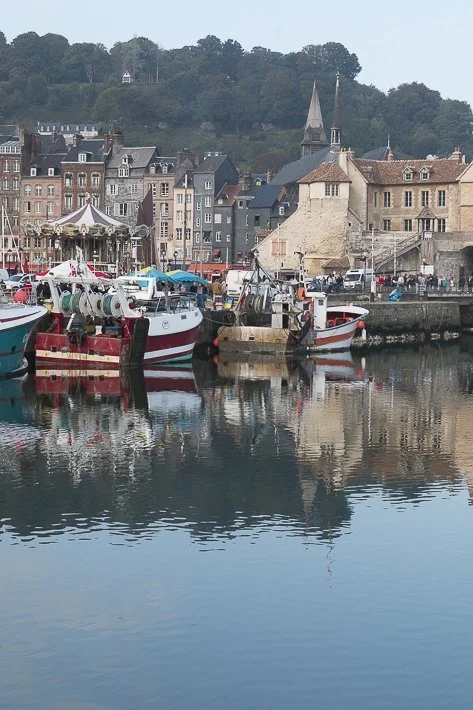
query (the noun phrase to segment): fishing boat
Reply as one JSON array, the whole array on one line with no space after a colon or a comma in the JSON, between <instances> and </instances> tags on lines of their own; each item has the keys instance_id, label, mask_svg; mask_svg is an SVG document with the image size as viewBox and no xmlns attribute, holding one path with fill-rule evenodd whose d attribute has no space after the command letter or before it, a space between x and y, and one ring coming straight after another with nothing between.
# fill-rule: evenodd
<instances>
[{"instance_id":1,"label":"fishing boat","mask_svg":"<svg viewBox=\"0 0 473 710\"><path fill-rule=\"evenodd\" d=\"M326 293L306 291L304 301L298 301L292 284L281 285L269 280L265 285L263 294L253 296L252 303L259 303L261 308L268 303L270 310L270 324L261 326L242 324L241 313L236 308L236 324L219 328L217 343L220 352L291 354L306 354L312 352L326 352L349 349L357 330L365 328L363 319L370 313L367 309L350 303L336 306L328 306Z\"/></svg>"},{"instance_id":2,"label":"fishing boat","mask_svg":"<svg viewBox=\"0 0 473 710\"><path fill-rule=\"evenodd\" d=\"M25 357L25 347L29 336L35 325L48 311L41 305L31 305L5 302L0 304L0 379L19 376L25 372L27 368Z\"/></svg>"}]
</instances>

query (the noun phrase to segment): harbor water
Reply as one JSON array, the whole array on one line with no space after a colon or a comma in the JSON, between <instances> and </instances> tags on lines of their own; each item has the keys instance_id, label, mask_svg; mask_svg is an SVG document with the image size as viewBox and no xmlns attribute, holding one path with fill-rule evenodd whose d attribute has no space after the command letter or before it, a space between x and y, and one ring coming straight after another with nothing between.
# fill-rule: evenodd
<instances>
[{"instance_id":1,"label":"harbor water","mask_svg":"<svg viewBox=\"0 0 473 710\"><path fill-rule=\"evenodd\" d=\"M473 577L473 340L464 339L454 344L329 356L300 362L236 361L195 361L192 368L156 369L132 378L42 377L0 383L0 477L1 625L0 709L104 710L213 708L221 710L325 708L369 710L471 708L469 676L473 648L472 619Z\"/></svg>"}]
</instances>

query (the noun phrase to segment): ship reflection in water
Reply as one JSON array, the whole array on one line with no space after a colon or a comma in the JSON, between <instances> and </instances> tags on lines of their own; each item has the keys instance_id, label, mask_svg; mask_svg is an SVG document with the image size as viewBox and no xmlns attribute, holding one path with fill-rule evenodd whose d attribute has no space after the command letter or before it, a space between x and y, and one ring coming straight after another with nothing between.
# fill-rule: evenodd
<instances>
[{"instance_id":1,"label":"ship reflection in water","mask_svg":"<svg viewBox=\"0 0 473 710\"><path fill-rule=\"evenodd\" d=\"M464 394L471 364L460 357L460 351L454 347L407 353L396 351L354 359L351 354L332 354L301 361L273 361L263 357L242 361L225 358L211 363L197 362L194 367L157 368L121 376L75 371L46 371L35 378L0 383L1 408L0 463L3 510L11 534L53 536L73 525L76 512L83 530L95 518L121 524L123 533L141 535L173 517L198 536L221 535L241 525L256 529L276 515L294 530L320 538L334 538L349 525L354 510L349 498L376 490L395 502L426 499L439 484L449 491L473 478L469 440L470 398Z\"/></svg>"},{"instance_id":2,"label":"ship reflection in water","mask_svg":"<svg viewBox=\"0 0 473 710\"><path fill-rule=\"evenodd\" d=\"M469 505L473 482L473 346L465 341L451 346L327 356L295 362L223 359L114 377L101 373L49 371L23 380L0 383L0 535L3 581L0 614L4 652L0 669L1 705L10 708L200 708L320 708L469 708L468 674L472 648L469 620L473 587L472 553L473 509Z\"/></svg>"}]
</instances>

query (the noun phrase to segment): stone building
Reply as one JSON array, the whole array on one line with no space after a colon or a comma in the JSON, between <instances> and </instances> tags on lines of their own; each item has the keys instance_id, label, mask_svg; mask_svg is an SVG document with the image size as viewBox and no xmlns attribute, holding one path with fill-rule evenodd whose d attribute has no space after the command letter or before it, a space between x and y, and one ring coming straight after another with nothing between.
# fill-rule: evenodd
<instances>
[{"instance_id":1,"label":"stone building","mask_svg":"<svg viewBox=\"0 0 473 710\"><path fill-rule=\"evenodd\" d=\"M63 195L62 214L65 215L86 205L89 199L95 207L103 209L104 201L105 165L109 155L109 148L106 138L98 138L96 139L78 139L69 151L61 163L61 170L63 182L62 189Z\"/></svg>"}]
</instances>

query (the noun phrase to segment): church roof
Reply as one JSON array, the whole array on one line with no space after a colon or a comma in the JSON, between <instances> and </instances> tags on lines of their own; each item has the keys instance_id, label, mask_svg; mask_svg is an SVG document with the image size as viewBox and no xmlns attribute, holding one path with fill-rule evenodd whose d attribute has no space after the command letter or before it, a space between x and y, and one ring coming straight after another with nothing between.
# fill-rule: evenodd
<instances>
[{"instance_id":1,"label":"church roof","mask_svg":"<svg viewBox=\"0 0 473 710\"><path fill-rule=\"evenodd\" d=\"M390 149L388 145L385 147L380 147L369 151L364 154L361 158L363 160L378 160L382 161L386 160Z\"/></svg>"},{"instance_id":2,"label":"church roof","mask_svg":"<svg viewBox=\"0 0 473 710\"><path fill-rule=\"evenodd\" d=\"M270 183L274 185L288 185L296 182L307 175L317 167L325 162L337 162L337 157L338 153L334 152L328 147L316 151L313 155L306 156L290 163L282 167L274 177Z\"/></svg>"},{"instance_id":3,"label":"church roof","mask_svg":"<svg viewBox=\"0 0 473 710\"><path fill-rule=\"evenodd\" d=\"M330 162L328 163L324 163L319 166L308 174L303 179L299 180L299 184L308 184L316 182L336 182L340 183L345 182L351 182L347 175L337 163Z\"/></svg>"},{"instance_id":4,"label":"church roof","mask_svg":"<svg viewBox=\"0 0 473 710\"><path fill-rule=\"evenodd\" d=\"M437 159L376 161L372 160L354 159L353 163L362 173L369 183L384 185L396 185L423 184L427 185L432 184L452 183L457 180L466 168L465 164L452 159ZM427 180L420 180L420 172L426 167L430 175ZM406 181L404 175L406 168L413 172L411 180Z\"/></svg>"},{"instance_id":5,"label":"church roof","mask_svg":"<svg viewBox=\"0 0 473 710\"><path fill-rule=\"evenodd\" d=\"M325 132L317 87L316 82L314 81L309 109L305 129L303 140L301 146L323 147L327 145L327 140Z\"/></svg>"}]
</instances>

